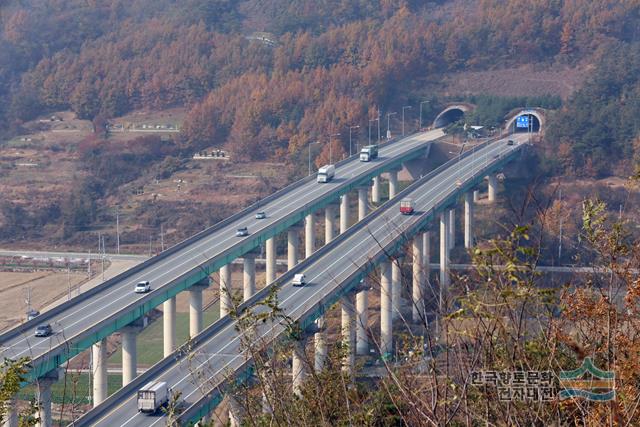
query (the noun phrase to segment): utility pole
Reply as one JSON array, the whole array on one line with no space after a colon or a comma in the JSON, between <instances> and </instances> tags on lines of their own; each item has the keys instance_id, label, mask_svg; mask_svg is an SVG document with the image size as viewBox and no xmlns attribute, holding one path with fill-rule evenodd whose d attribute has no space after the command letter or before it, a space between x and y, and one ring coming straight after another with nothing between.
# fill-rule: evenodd
<instances>
[{"instance_id":1,"label":"utility pole","mask_svg":"<svg viewBox=\"0 0 640 427\"><path fill-rule=\"evenodd\" d=\"M104 236L102 236L102 254L101 258L102 269L101 267L102 273L102 280L104 283L105 277L104 273L105 269L105 263L106 251L105 247Z\"/></svg>"},{"instance_id":2,"label":"utility pole","mask_svg":"<svg viewBox=\"0 0 640 427\"><path fill-rule=\"evenodd\" d=\"M426 103L427 103L431 102L427 100L420 102L419 125L419 129L421 132L422 128L422 105Z\"/></svg>"},{"instance_id":3,"label":"utility pole","mask_svg":"<svg viewBox=\"0 0 640 427\"><path fill-rule=\"evenodd\" d=\"M559 265L561 263L562 247L562 235L563 229L562 231L563 226L562 207L562 191L560 188L559 193L560 210L559 227L559 234L558 255L558 261Z\"/></svg>"},{"instance_id":4,"label":"utility pole","mask_svg":"<svg viewBox=\"0 0 640 427\"><path fill-rule=\"evenodd\" d=\"M390 112L392 113L387 113L387 139L389 139L391 138L390 125L390 117L398 113L396 112Z\"/></svg>"},{"instance_id":5,"label":"utility pole","mask_svg":"<svg viewBox=\"0 0 640 427\"><path fill-rule=\"evenodd\" d=\"M68 302L71 298L71 290L70 271L70 263L68 259L67 260L67 270L68 288Z\"/></svg>"},{"instance_id":6,"label":"utility pole","mask_svg":"<svg viewBox=\"0 0 640 427\"><path fill-rule=\"evenodd\" d=\"M413 107L411 106L403 106L402 109L402 136L406 135L405 134L405 111L406 109L410 109Z\"/></svg>"},{"instance_id":7,"label":"utility pole","mask_svg":"<svg viewBox=\"0 0 640 427\"><path fill-rule=\"evenodd\" d=\"M116 206L116 224L117 244L117 254L120 254L120 242L119 223L119 213L118 206Z\"/></svg>"},{"instance_id":8,"label":"utility pole","mask_svg":"<svg viewBox=\"0 0 640 427\"><path fill-rule=\"evenodd\" d=\"M151 257L152 251L152 236L150 233L149 242L149 257Z\"/></svg>"},{"instance_id":9,"label":"utility pole","mask_svg":"<svg viewBox=\"0 0 640 427\"><path fill-rule=\"evenodd\" d=\"M91 251L89 248L88 261L88 279L92 278L91 277Z\"/></svg>"},{"instance_id":10,"label":"utility pole","mask_svg":"<svg viewBox=\"0 0 640 427\"><path fill-rule=\"evenodd\" d=\"M380 131L380 119L381 117L380 110L378 107L378 113L377 117L378 125L378 136L377 140L380 141L380 136L381 138Z\"/></svg>"},{"instance_id":11,"label":"utility pole","mask_svg":"<svg viewBox=\"0 0 640 427\"><path fill-rule=\"evenodd\" d=\"M164 237L163 228L163 224L161 224L161 235L160 233L161 241L161 250L163 253L164 249Z\"/></svg>"}]
</instances>

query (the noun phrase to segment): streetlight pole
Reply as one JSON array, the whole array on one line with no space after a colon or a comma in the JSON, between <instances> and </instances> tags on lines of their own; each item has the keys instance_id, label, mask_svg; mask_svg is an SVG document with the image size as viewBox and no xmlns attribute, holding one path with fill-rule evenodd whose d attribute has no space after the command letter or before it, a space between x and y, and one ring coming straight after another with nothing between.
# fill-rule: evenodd
<instances>
[{"instance_id":1,"label":"streetlight pole","mask_svg":"<svg viewBox=\"0 0 640 427\"><path fill-rule=\"evenodd\" d=\"M352 130L360 128L360 126L358 125L356 126L350 126L349 129L349 146L350 150L349 152L350 158L352 155Z\"/></svg>"},{"instance_id":2,"label":"streetlight pole","mask_svg":"<svg viewBox=\"0 0 640 427\"><path fill-rule=\"evenodd\" d=\"M398 113L396 112L390 112L392 113L387 113L387 139L390 139L391 136L390 131L390 117Z\"/></svg>"},{"instance_id":3,"label":"streetlight pole","mask_svg":"<svg viewBox=\"0 0 640 427\"><path fill-rule=\"evenodd\" d=\"M410 109L413 107L411 106L403 106L402 109L402 136L406 135L405 134L405 111L406 109Z\"/></svg>"},{"instance_id":4,"label":"streetlight pole","mask_svg":"<svg viewBox=\"0 0 640 427\"><path fill-rule=\"evenodd\" d=\"M381 116L379 108L378 109L378 114L377 118L378 124L378 136L377 140L379 143L380 139L380 120Z\"/></svg>"},{"instance_id":5,"label":"streetlight pole","mask_svg":"<svg viewBox=\"0 0 640 427\"><path fill-rule=\"evenodd\" d=\"M371 123L377 120L375 119L369 119L369 145L371 145Z\"/></svg>"},{"instance_id":6,"label":"streetlight pole","mask_svg":"<svg viewBox=\"0 0 640 427\"><path fill-rule=\"evenodd\" d=\"M333 164L332 159L332 140L331 138L335 136L339 136L342 134L338 133L335 133L337 134L330 134L329 137L330 158L330 160L329 164L331 165Z\"/></svg>"},{"instance_id":7,"label":"streetlight pole","mask_svg":"<svg viewBox=\"0 0 640 427\"><path fill-rule=\"evenodd\" d=\"M420 102L419 126L419 130L423 129L422 128L422 105L430 102L429 100L425 100L425 101Z\"/></svg>"},{"instance_id":8,"label":"streetlight pole","mask_svg":"<svg viewBox=\"0 0 640 427\"><path fill-rule=\"evenodd\" d=\"M319 143L319 141L313 141L315 142L310 142L308 145L308 176L312 175L311 174L311 145Z\"/></svg>"}]
</instances>

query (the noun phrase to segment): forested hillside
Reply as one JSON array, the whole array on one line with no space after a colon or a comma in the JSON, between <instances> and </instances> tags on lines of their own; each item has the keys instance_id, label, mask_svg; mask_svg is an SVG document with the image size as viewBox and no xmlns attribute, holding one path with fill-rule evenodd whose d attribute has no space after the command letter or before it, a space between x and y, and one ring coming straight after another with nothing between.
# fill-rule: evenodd
<instances>
[{"instance_id":1,"label":"forested hillside","mask_svg":"<svg viewBox=\"0 0 640 427\"><path fill-rule=\"evenodd\" d=\"M243 206L248 200L222 201L214 185L216 200L201 199L204 217L190 203L164 200L144 208L129 204L134 189L162 179L170 180L194 152L211 146L230 151L235 164L244 161L278 162L280 185L306 172L307 143L320 140L313 154L317 166L329 160L329 135L334 133L333 159L349 151L349 126L360 126L355 138L365 142L369 120L409 105L409 129L417 127L418 104L425 99L424 120L432 119L448 96L477 103L480 108L466 120L496 126L507 111L525 102L557 109L560 98L542 90L519 92L521 98L434 92L444 78L471 71L482 73L528 67L535 69L578 69L591 76L587 85L565 101L561 111L549 120L548 141L554 154L550 161L556 172L592 176L620 173L620 161L631 168L631 159L640 152L637 136L640 0L567 1L481 0L420 1L410 0L0 0L0 96L5 102L0 103L0 146L10 149L12 136L29 136L44 114L70 110L99 130L110 120L142 111L153 112L174 108L180 110L181 132L170 137L151 136L127 140L101 131L67 142L60 132L48 146L24 141L29 153L46 158L52 149L67 175L53 176L58 185L53 192L25 186L21 195L5 195L0 206L0 238L44 239L55 234L65 242L85 233L84 239L94 241L90 231L113 222L114 205L130 206L130 217L154 230L179 218L184 222L177 240L226 215L231 207ZM5 190L25 181L11 156L0 163L0 175L6 177ZM129 241L148 241L148 235L135 228ZM253 187L270 192L273 184L265 182ZM224 173L222 166L206 173Z\"/></svg>"},{"instance_id":2,"label":"forested hillside","mask_svg":"<svg viewBox=\"0 0 640 427\"><path fill-rule=\"evenodd\" d=\"M427 2L398 0L359 1L339 0L253 0L233 1L229 0L148 1L27 0L10 2L2 9L2 37L0 41L0 92L10 102L2 104L0 114L14 127L42 112L71 108L82 118L114 117L135 109L154 109L180 105L193 107L187 119L182 142L196 146L227 142L250 157L294 152L310 139L354 122L362 123L377 108L385 109L401 93L411 92L420 78L461 69L484 69L515 64L560 61L575 62L614 42L632 42L640 37L637 28L640 6L636 0L570 1L545 0L538 2L488 0ZM248 40L247 36L259 31L270 32L276 44Z\"/></svg>"}]
</instances>

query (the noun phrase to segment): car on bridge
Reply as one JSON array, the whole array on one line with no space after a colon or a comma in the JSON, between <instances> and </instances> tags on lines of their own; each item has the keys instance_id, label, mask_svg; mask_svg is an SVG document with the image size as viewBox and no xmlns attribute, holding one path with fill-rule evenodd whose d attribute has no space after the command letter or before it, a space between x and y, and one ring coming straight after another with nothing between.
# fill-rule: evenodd
<instances>
[{"instance_id":1,"label":"car on bridge","mask_svg":"<svg viewBox=\"0 0 640 427\"><path fill-rule=\"evenodd\" d=\"M255 216L255 219L265 219L266 217L266 213L263 211L259 211L261 212L257 212Z\"/></svg>"},{"instance_id":2,"label":"car on bridge","mask_svg":"<svg viewBox=\"0 0 640 427\"><path fill-rule=\"evenodd\" d=\"M507 145L512 146L516 143L511 139L509 139L507 143Z\"/></svg>"},{"instance_id":3,"label":"car on bridge","mask_svg":"<svg viewBox=\"0 0 640 427\"><path fill-rule=\"evenodd\" d=\"M150 283L149 281L142 281L138 283L137 283L134 289L135 293L146 293L150 291L151 290Z\"/></svg>"},{"instance_id":4,"label":"car on bridge","mask_svg":"<svg viewBox=\"0 0 640 427\"><path fill-rule=\"evenodd\" d=\"M248 228L246 227L240 227L242 228L238 228L235 235L237 236L235 237L242 237L247 236L249 235Z\"/></svg>"},{"instance_id":5,"label":"car on bridge","mask_svg":"<svg viewBox=\"0 0 640 427\"><path fill-rule=\"evenodd\" d=\"M52 332L52 328L50 324L42 324L38 326L37 326L34 333L35 337L47 337L51 335L53 331Z\"/></svg>"},{"instance_id":6,"label":"car on bridge","mask_svg":"<svg viewBox=\"0 0 640 427\"><path fill-rule=\"evenodd\" d=\"M406 198L400 201L400 210L401 214L406 215L412 215L414 212L413 200L409 198Z\"/></svg>"},{"instance_id":7,"label":"car on bridge","mask_svg":"<svg viewBox=\"0 0 640 427\"><path fill-rule=\"evenodd\" d=\"M301 274L295 274L293 279L292 281L292 285L300 287L305 286L306 282L306 278L305 274L299 273Z\"/></svg>"}]
</instances>

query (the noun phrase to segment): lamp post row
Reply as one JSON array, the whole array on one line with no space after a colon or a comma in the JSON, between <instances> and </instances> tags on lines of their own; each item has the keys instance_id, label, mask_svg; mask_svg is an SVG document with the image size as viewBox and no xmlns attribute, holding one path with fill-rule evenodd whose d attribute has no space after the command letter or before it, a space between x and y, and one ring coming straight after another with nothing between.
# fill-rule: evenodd
<instances>
[{"instance_id":1,"label":"lamp post row","mask_svg":"<svg viewBox=\"0 0 640 427\"><path fill-rule=\"evenodd\" d=\"M381 115L379 110L376 118L372 119L369 119L368 128L368 137L369 145L371 145L371 127L372 123L377 121L378 131L378 136L377 141L380 141L380 121ZM361 127L359 124L354 126L349 126L349 156L353 156L352 143L352 131ZM311 145L320 143L320 141L313 141L308 143L308 175L311 176ZM408 105L402 107L402 118L401 120L402 126L401 135L405 136L405 111L408 109L412 109L412 106ZM419 129L422 129L422 115L423 105L430 102L428 99L419 103ZM340 133L329 134L330 165L332 163L332 137L340 136ZM390 117L397 114L396 112L387 113L387 137L390 137ZM356 154L360 145L356 141Z\"/></svg>"}]
</instances>

